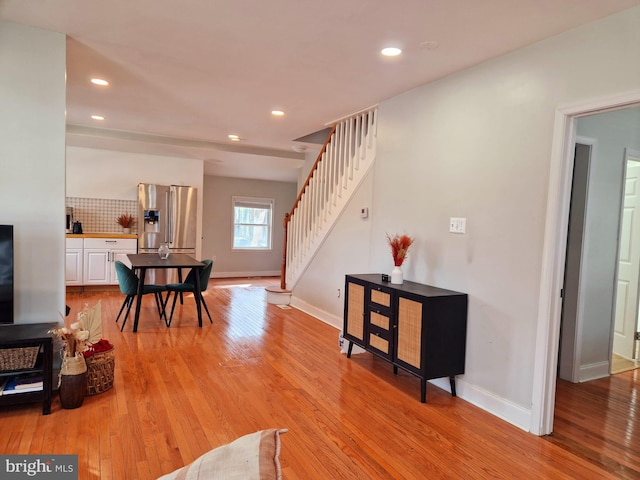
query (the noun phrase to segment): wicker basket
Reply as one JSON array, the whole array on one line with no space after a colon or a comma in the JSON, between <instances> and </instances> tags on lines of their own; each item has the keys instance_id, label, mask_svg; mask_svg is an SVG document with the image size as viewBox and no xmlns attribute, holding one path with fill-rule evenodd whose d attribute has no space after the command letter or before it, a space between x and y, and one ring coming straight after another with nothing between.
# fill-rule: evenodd
<instances>
[{"instance_id":1,"label":"wicker basket","mask_svg":"<svg viewBox=\"0 0 640 480\"><path fill-rule=\"evenodd\" d=\"M0 349L0 371L6 371L26 369L30 369L35 366L40 347L38 346L33 346L31 347L10 348L4 349Z\"/></svg>"},{"instance_id":2,"label":"wicker basket","mask_svg":"<svg viewBox=\"0 0 640 480\"><path fill-rule=\"evenodd\" d=\"M113 386L115 361L114 348L103 352L96 353L86 359L87 369L87 395L93 395L102 393L108 390Z\"/></svg>"}]
</instances>

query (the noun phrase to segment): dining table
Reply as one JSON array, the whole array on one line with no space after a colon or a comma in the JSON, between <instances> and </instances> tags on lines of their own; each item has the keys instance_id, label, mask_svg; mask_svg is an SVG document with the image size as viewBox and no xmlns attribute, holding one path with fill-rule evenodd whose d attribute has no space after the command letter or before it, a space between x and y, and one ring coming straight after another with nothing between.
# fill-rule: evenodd
<instances>
[{"instance_id":1,"label":"dining table","mask_svg":"<svg viewBox=\"0 0 640 480\"><path fill-rule=\"evenodd\" d=\"M177 253L172 253L166 258L161 258L157 253L145 253L143 254L126 254L129 260L132 268L137 274L139 278L136 299L136 306L133 329L133 333L137 332L138 323L140 314L143 289L147 270L150 269L166 269L171 268L176 269L180 272L182 268L192 268L197 270L198 274L194 275L195 281L195 291L200 293L200 271L206 265L187 254ZM200 296L196 294L195 299L198 321L198 326L202 327L201 303Z\"/></svg>"}]
</instances>

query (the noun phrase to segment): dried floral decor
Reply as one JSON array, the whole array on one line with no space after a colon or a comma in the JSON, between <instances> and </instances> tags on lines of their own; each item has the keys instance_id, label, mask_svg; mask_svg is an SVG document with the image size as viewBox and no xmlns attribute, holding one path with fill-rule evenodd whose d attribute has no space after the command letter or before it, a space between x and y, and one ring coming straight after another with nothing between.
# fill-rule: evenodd
<instances>
[{"instance_id":1,"label":"dried floral decor","mask_svg":"<svg viewBox=\"0 0 640 480\"><path fill-rule=\"evenodd\" d=\"M89 349L92 344L96 343L101 339L102 331L100 308L101 301L93 308L89 308L86 304L83 310L77 315L76 322L72 322L61 316L64 322L64 326L49 331L58 336L63 342L63 357L73 357L83 355L85 351Z\"/></svg>"},{"instance_id":2,"label":"dried floral decor","mask_svg":"<svg viewBox=\"0 0 640 480\"><path fill-rule=\"evenodd\" d=\"M387 239L388 243L391 248L394 264L396 267L400 267L403 263L407 255L409 248L413 244L414 240L406 234L400 235L397 234L393 236L387 235Z\"/></svg>"},{"instance_id":3,"label":"dried floral decor","mask_svg":"<svg viewBox=\"0 0 640 480\"><path fill-rule=\"evenodd\" d=\"M133 215L126 213L128 214L123 214L118 217L117 216L116 222L121 226L124 228L131 228L135 222L135 217L134 219Z\"/></svg>"}]
</instances>

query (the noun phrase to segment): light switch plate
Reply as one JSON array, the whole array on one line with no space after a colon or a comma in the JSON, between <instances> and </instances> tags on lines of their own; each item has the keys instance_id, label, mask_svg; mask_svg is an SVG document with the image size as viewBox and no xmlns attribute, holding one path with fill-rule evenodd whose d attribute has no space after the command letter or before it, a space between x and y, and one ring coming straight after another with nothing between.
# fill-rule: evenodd
<instances>
[{"instance_id":1,"label":"light switch plate","mask_svg":"<svg viewBox=\"0 0 640 480\"><path fill-rule=\"evenodd\" d=\"M450 217L450 223L449 232L451 233L464 234L466 231L466 218L456 217Z\"/></svg>"}]
</instances>

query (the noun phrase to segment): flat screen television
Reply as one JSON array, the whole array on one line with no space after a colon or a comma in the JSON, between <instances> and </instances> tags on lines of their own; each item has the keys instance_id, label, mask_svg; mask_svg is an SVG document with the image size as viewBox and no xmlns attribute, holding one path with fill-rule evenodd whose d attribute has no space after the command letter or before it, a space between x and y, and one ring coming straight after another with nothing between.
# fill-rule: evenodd
<instances>
[{"instance_id":1,"label":"flat screen television","mask_svg":"<svg viewBox=\"0 0 640 480\"><path fill-rule=\"evenodd\" d=\"M0 225L0 324L12 324L14 321L14 258L13 233L13 225Z\"/></svg>"}]
</instances>

